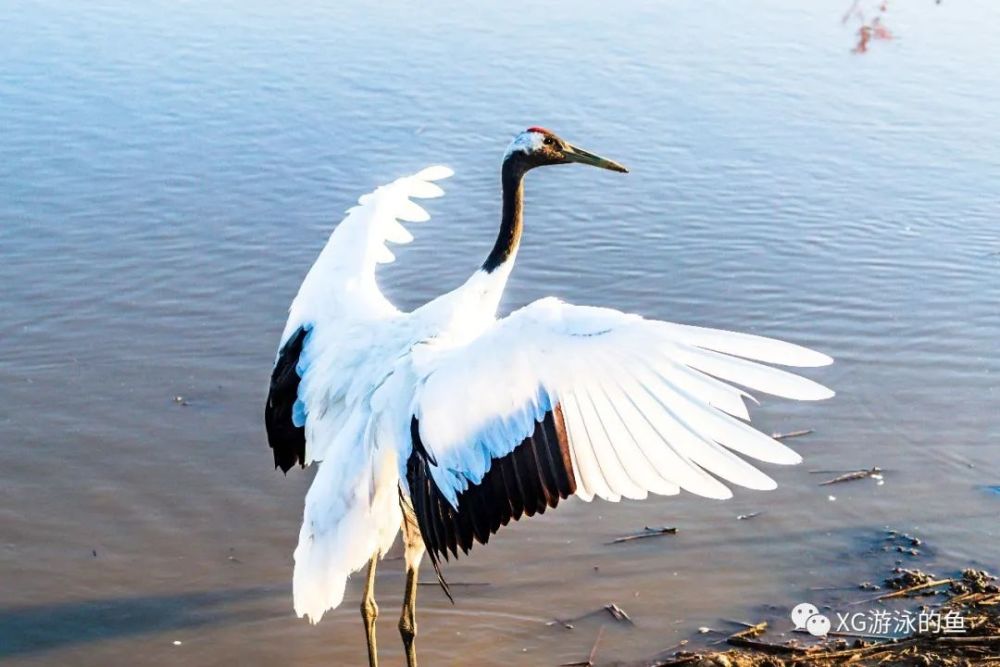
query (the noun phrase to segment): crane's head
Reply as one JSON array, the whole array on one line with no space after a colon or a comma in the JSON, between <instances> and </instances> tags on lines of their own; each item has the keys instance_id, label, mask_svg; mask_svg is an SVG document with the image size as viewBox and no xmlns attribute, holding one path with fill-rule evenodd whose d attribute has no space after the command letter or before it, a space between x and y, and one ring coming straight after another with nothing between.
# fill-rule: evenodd
<instances>
[{"instance_id":1,"label":"crane's head","mask_svg":"<svg viewBox=\"0 0 1000 667\"><path fill-rule=\"evenodd\" d=\"M558 164L579 163L598 167L622 173L628 173L627 169L616 162L599 156L574 146L547 129L540 127L531 127L516 136L505 153L504 162L525 171L541 166Z\"/></svg>"}]
</instances>

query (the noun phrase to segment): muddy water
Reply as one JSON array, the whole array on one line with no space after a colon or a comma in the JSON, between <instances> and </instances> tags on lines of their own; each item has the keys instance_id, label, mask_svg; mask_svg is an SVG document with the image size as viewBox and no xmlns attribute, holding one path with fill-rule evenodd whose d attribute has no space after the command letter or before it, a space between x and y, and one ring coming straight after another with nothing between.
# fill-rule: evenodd
<instances>
[{"instance_id":1,"label":"muddy water","mask_svg":"<svg viewBox=\"0 0 1000 667\"><path fill-rule=\"evenodd\" d=\"M547 7L384 3L123 3L13 3L0 20L0 642L0 661L9 664L358 665L364 660L355 581L343 607L314 629L290 613L291 556L310 472L274 473L262 431L262 400L286 306L340 211L373 185L432 162L450 163L458 173L383 281L395 301L409 308L461 281L488 250L498 214L496 166L511 133L540 122L633 168L627 179L568 168L531 176L527 235L505 308L548 294L683 321L775 335L828 351L839 363L811 374L839 391L831 403L802 406L766 399L755 415L764 431L816 430L795 442L806 464L771 470L781 487L772 493L742 492L725 504L684 497L618 504L575 502L504 531L490 546L446 569L459 597L453 608L434 587L421 588L420 649L427 665L550 665L583 658L605 616L583 618L572 631L545 625L617 602L635 618L635 628L609 626L600 652L604 660L646 657L725 617L750 618L768 605L788 609L817 586L848 585L874 576L868 553L887 525L925 538L927 567L1000 564L997 521L1000 447L1000 96L994 35L1000 12L989 2L892 5L888 20L900 39L855 58L838 3L813 8L785 0L756 3L754 11L720 2L635 4L607 14L595 3ZM386 664L400 663L394 620L402 586L399 561L389 560L378 575ZM885 479L821 488L826 472L876 466L886 469ZM647 525L677 525L678 535L611 546L606 542Z\"/></svg>"}]
</instances>

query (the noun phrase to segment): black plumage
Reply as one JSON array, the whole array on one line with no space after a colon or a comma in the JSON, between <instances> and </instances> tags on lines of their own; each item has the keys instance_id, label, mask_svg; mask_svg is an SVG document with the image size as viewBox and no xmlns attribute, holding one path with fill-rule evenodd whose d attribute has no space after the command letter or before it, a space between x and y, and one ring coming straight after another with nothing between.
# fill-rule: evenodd
<instances>
[{"instance_id":1,"label":"black plumage","mask_svg":"<svg viewBox=\"0 0 1000 667\"><path fill-rule=\"evenodd\" d=\"M537 422L533 432L505 456L493 459L490 467L479 484L471 485L458 496L458 508L452 506L437 487L431 475L430 466L435 464L421 440L418 420L414 417L411 423L412 452L407 462L407 480L414 510L425 546L436 569L440 557L458 556L458 549L467 554L475 541L484 544L504 525L525 515L541 514L575 492L576 486L561 409L557 406Z\"/></svg>"},{"instance_id":2,"label":"black plumage","mask_svg":"<svg viewBox=\"0 0 1000 667\"><path fill-rule=\"evenodd\" d=\"M300 379L297 367L308 330L301 326L289 338L280 351L272 373L267 402L265 408L265 423L269 445L273 451L275 467L287 473L296 463L305 466L305 436L304 427L294 425L293 417L294 406L297 396Z\"/></svg>"}]
</instances>

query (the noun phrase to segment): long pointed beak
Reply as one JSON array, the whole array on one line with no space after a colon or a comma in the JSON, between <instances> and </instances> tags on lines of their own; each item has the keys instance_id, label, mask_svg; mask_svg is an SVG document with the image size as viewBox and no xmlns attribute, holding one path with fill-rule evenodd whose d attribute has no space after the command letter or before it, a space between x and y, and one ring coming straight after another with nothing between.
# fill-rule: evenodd
<instances>
[{"instance_id":1,"label":"long pointed beak","mask_svg":"<svg viewBox=\"0 0 1000 667\"><path fill-rule=\"evenodd\" d=\"M628 169L616 162L599 156L577 147L570 144L567 144L563 154L568 161L589 165L606 169L621 173L628 173Z\"/></svg>"}]
</instances>

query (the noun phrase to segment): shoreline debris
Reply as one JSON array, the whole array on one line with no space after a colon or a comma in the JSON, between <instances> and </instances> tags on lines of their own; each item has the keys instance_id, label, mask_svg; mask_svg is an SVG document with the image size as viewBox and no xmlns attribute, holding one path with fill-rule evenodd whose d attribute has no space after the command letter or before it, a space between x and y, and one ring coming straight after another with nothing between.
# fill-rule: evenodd
<instances>
[{"instance_id":1,"label":"shoreline debris","mask_svg":"<svg viewBox=\"0 0 1000 667\"><path fill-rule=\"evenodd\" d=\"M865 599L852 604L870 603L891 598L916 599L934 589L931 594L948 597L932 607L938 614L952 613L960 615L965 622L963 634L947 634L931 629L914 628L907 636L891 636L833 631L813 644L800 643L794 638L779 643L764 640L770 624L766 621L751 625L738 621L744 628L728 636L725 642L734 648L723 651L678 651L670 658L650 660L642 663L645 667L673 667L683 665L700 667L867 667L894 665L938 665L944 667L964 667L968 665L995 664L1000 653L1000 588L996 577L983 570L965 569L956 577L941 579L921 571L896 568L885 586L898 589L874 598Z\"/></svg>"}]
</instances>

